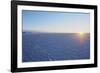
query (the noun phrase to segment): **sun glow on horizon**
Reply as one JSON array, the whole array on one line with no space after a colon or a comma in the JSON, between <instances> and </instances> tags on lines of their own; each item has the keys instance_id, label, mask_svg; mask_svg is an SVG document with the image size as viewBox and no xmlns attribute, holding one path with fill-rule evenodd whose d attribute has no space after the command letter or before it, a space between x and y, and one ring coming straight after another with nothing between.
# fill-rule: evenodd
<instances>
[{"instance_id":1,"label":"sun glow on horizon","mask_svg":"<svg viewBox=\"0 0 100 73\"><path fill-rule=\"evenodd\" d=\"M83 38L85 37L85 33L83 32L78 32L77 34L78 38L82 39Z\"/></svg>"},{"instance_id":2,"label":"sun glow on horizon","mask_svg":"<svg viewBox=\"0 0 100 73\"><path fill-rule=\"evenodd\" d=\"M85 36L85 32L78 32L77 34L77 38L80 42L80 43L84 42Z\"/></svg>"},{"instance_id":3,"label":"sun glow on horizon","mask_svg":"<svg viewBox=\"0 0 100 73\"><path fill-rule=\"evenodd\" d=\"M80 36L84 36L86 34L84 32L80 32L78 33Z\"/></svg>"}]
</instances>

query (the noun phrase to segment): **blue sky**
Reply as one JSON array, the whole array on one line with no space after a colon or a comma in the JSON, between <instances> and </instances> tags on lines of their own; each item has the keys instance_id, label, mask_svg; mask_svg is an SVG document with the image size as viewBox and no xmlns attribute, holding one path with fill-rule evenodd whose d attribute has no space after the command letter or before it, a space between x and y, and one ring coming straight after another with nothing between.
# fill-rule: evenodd
<instances>
[{"instance_id":1,"label":"blue sky","mask_svg":"<svg viewBox=\"0 0 100 73\"><path fill-rule=\"evenodd\" d=\"M80 32L89 33L90 31L90 14L88 13L81 13L69 12L71 13L65 12L52 12L48 11L50 12L44 11L37 11L27 10L23 10L22 13L23 30L24 31L32 31L45 32L49 32L64 33L75 33Z\"/></svg>"}]
</instances>

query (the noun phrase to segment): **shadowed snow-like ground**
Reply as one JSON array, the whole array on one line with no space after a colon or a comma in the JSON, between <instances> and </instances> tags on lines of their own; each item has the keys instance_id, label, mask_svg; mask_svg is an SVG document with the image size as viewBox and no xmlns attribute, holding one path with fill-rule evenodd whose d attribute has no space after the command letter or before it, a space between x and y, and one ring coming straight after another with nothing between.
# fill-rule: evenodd
<instances>
[{"instance_id":1,"label":"shadowed snow-like ground","mask_svg":"<svg viewBox=\"0 0 100 73\"><path fill-rule=\"evenodd\" d=\"M23 32L22 39L22 61L25 62L29 62L44 61L51 61L66 60L72 60L85 59L89 59L90 57L90 35L89 33L85 33L83 37L81 38L79 36L78 37L76 33L39 33L27 32Z\"/></svg>"}]
</instances>

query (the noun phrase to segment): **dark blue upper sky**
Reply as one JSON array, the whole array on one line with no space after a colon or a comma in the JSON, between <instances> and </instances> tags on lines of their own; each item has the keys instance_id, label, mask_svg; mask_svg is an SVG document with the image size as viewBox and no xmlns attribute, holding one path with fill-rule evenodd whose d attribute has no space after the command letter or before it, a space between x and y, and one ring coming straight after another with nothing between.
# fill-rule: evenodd
<instances>
[{"instance_id":1,"label":"dark blue upper sky","mask_svg":"<svg viewBox=\"0 0 100 73\"><path fill-rule=\"evenodd\" d=\"M69 12L71 13L65 12L52 12L48 11L50 12L44 11L37 11L27 10L23 10L22 13L23 30L24 31L37 31L41 32L39 31L44 32L55 32L66 33L64 32L69 33L83 32L87 33L90 32L90 14L88 13L81 13Z\"/></svg>"}]
</instances>

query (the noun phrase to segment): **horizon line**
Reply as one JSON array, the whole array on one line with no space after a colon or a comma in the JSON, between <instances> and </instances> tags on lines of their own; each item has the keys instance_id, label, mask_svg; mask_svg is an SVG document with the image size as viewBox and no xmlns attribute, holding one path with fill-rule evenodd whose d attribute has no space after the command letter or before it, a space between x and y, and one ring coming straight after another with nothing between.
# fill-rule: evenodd
<instances>
[{"instance_id":1,"label":"horizon line","mask_svg":"<svg viewBox=\"0 0 100 73\"><path fill-rule=\"evenodd\" d=\"M31 32L35 33L33 32L38 33L79 33L82 31L76 32L51 32L39 31L29 31L25 30L21 32ZM91 32L81 32L83 33L89 33Z\"/></svg>"}]
</instances>

